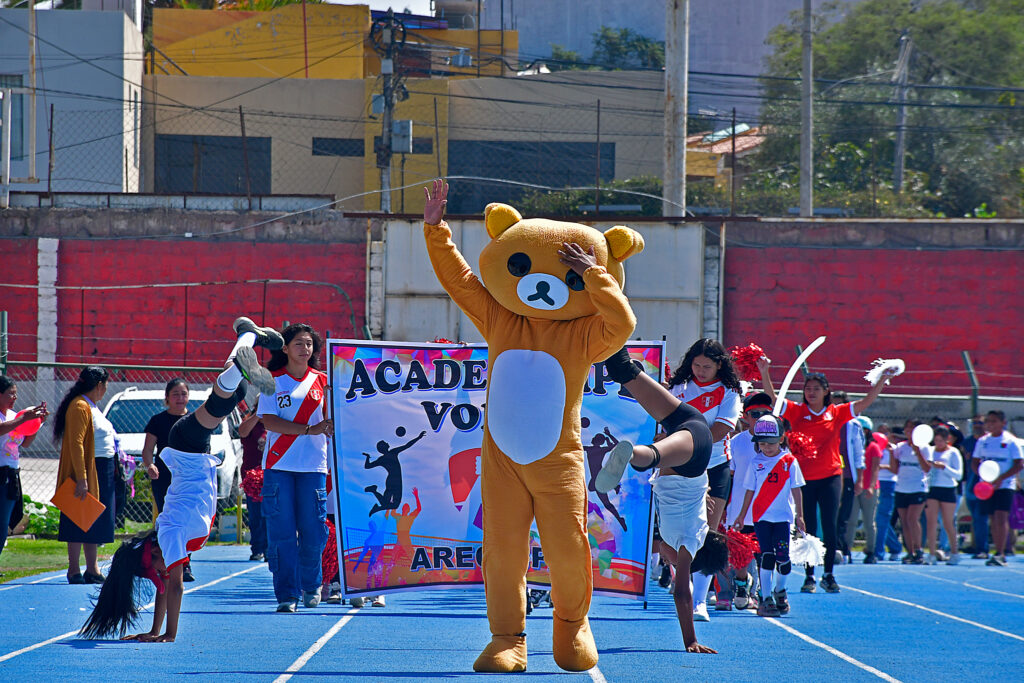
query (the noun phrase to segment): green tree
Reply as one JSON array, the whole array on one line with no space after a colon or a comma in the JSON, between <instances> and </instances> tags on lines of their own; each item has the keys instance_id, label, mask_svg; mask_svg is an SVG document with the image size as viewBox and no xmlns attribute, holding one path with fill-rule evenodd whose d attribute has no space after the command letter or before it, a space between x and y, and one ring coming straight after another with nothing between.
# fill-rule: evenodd
<instances>
[{"instance_id":1,"label":"green tree","mask_svg":"<svg viewBox=\"0 0 1024 683\"><path fill-rule=\"evenodd\" d=\"M664 43L650 39L627 28L615 28L603 26L592 35L593 51L589 64L582 60L577 52L568 50L561 45L553 44L550 68L557 70L598 68L614 70L623 69L663 69L665 61Z\"/></svg>"},{"instance_id":2,"label":"green tree","mask_svg":"<svg viewBox=\"0 0 1024 683\"><path fill-rule=\"evenodd\" d=\"M820 190L862 192L871 181L876 189L891 183L897 112L892 82L901 38L905 31L914 42L908 73L909 85L906 148L907 198L895 198L896 211L919 209L950 216L972 215L982 203L1000 215L1022 215L1024 153L1024 0L865 0L855 5L833 2L824 5L815 18L814 52L815 72L816 203L822 205ZM795 12L790 23L776 28L767 41L773 47L762 88L767 100L762 119L774 130L756 158L757 169L792 168L799 154L800 16ZM865 173L867 154L872 154L874 173Z\"/></svg>"}]
</instances>

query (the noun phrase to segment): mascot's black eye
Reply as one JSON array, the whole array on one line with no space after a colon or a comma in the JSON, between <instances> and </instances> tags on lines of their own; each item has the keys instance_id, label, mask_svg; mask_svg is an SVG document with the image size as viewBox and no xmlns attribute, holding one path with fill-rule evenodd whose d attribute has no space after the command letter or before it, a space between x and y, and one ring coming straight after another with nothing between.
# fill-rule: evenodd
<instances>
[{"instance_id":1,"label":"mascot's black eye","mask_svg":"<svg viewBox=\"0 0 1024 683\"><path fill-rule=\"evenodd\" d=\"M519 278L524 276L530 272L531 266L531 260L525 253L517 252L508 258L507 266L510 273L515 277Z\"/></svg>"},{"instance_id":2,"label":"mascot's black eye","mask_svg":"<svg viewBox=\"0 0 1024 683\"><path fill-rule=\"evenodd\" d=\"M564 278L569 288L575 291L582 291L585 285L582 277L573 270L570 269Z\"/></svg>"}]
</instances>

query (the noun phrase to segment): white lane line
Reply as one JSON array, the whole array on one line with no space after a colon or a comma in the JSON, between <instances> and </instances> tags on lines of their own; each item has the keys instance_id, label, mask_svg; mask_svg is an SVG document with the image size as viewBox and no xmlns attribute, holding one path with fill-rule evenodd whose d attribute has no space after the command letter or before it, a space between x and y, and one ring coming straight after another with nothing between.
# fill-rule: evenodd
<instances>
[{"instance_id":1,"label":"white lane line","mask_svg":"<svg viewBox=\"0 0 1024 683\"><path fill-rule=\"evenodd\" d=\"M274 683L284 683L290 680L294 674L301 670L311 658L325 646L353 617L358 612L360 608L353 607L305 652L289 666L283 674L274 680Z\"/></svg>"},{"instance_id":2,"label":"white lane line","mask_svg":"<svg viewBox=\"0 0 1024 683\"><path fill-rule=\"evenodd\" d=\"M74 636L78 634L78 629L76 629L12 652L0 656L0 663L4 662L22 654L41 648L45 646ZM264 567L262 563L260 565L254 566L201 585L189 589L183 592L183 595L197 591L217 584L230 579ZM141 609L150 609L155 604L151 602Z\"/></svg>"},{"instance_id":3,"label":"white lane line","mask_svg":"<svg viewBox=\"0 0 1024 683\"><path fill-rule=\"evenodd\" d=\"M1020 641L1024 642L1024 637L1019 635L997 629L981 623L966 619L930 608L921 605L890 597L873 593L848 586L844 583L843 590L848 589L862 594L919 609L945 618L967 624L1001 635Z\"/></svg>"},{"instance_id":4,"label":"white lane line","mask_svg":"<svg viewBox=\"0 0 1024 683\"><path fill-rule=\"evenodd\" d=\"M888 674L858 660L789 626L774 618L767 616L766 621L809 643L826 651L840 659L857 667L890 683L901 683L901 681L893 677Z\"/></svg>"},{"instance_id":5,"label":"white lane line","mask_svg":"<svg viewBox=\"0 0 1024 683\"><path fill-rule=\"evenodd\" d=\"M596 666L591 669L587 671L591 679L596 683L607 683L607 679L605 678L603 674L597 666Z\"/></svg>"},{"instance_id":6,"label":"white lane line","mask_svg":"<svg viewBox=\"0 0 1024 683\"><path fill-rule=\"evenodd\" d=\"M965 581L956 581L942 577L933 576L929 574L906 569L901 569L901 571L932 579L939 581L960 585L986 592L1002 595L1022 600L1024 600L1024 595L1011 593L979 586Z\"/></svg>"}]
</instances>

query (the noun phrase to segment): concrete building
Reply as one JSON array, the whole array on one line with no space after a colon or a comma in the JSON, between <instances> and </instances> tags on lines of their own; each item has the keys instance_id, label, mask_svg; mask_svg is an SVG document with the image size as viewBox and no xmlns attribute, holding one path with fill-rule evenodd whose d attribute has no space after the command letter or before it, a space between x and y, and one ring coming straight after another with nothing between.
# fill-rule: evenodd
<instances>
[{"instance_id":1,"label":"concrete building","mask_svg":"<svg viewBox=\"0 0 1024 683\"><path fill-rule=\"evenodd\" d=\"M29 156L35 154L37 183L13 184L12 190L45 191L49 186L55 191L139 192L141 155L139 134L142 118L143 41L141 31L124 7L107 10L35 11L37 26L35 149L30 149L30 96L24 93L13 98L11 174L15 178L29 177ZM29 11L22 9L0 9L0 87L27 87L29 83Z\"/></svg>"}]
</instances>

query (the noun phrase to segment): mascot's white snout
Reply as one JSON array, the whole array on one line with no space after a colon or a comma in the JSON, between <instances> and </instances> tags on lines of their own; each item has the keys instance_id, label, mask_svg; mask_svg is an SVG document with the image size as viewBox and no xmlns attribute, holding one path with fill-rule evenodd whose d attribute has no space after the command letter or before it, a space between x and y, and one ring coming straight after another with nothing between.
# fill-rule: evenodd
<instances>
[{"instance_id":1,"label":"mascot's white snout","mask_svg":"<svg viewBox=\"0 0 1024 683\"><path fill-rule=\"evenodd\" d=\"M562 308L569 300L569 289L565 282L554 276L543 273L532 273L521 278L517 287L517 294L521 301L531 307L541 310L556 310Z\"/></svg>"}]
</instances>

